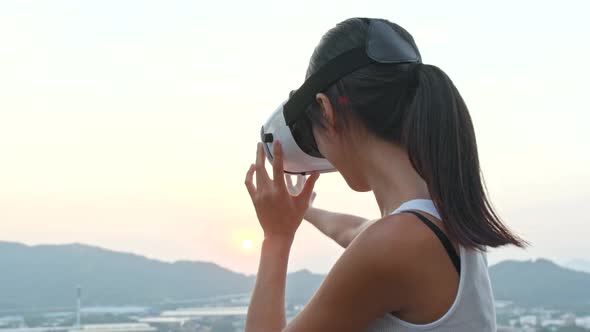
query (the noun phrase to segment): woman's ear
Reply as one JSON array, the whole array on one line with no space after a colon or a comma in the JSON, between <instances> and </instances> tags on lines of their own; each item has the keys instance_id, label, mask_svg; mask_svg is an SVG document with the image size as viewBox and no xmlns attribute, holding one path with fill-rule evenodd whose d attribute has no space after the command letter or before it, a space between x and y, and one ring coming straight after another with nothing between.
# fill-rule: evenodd
<instances>
[{"instance_id":1,"label":"woman's ear","mask_svg":"<svg viewBox=\"0 0 590 332\"><path fill-rule=\"evenodd\" d=\"M328 97L323 93L320 93L316 94L316 100L319 104L322 115L327 124L330 129L335 128L335 116L334 109Z\"/></svg>"}]
</instances>

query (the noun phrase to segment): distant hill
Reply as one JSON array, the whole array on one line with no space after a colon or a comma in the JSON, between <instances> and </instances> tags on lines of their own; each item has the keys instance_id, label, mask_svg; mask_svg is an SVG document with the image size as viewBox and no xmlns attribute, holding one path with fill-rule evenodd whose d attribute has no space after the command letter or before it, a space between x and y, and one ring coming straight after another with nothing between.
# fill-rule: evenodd
<instances>
[{"instance_id":1,"label":"distant hill","mask_svg":"<svg viewBox=\"0 0 590 332\"><path fill-rule=\"evenodd\" d=\"M490 268L490 272L495 298L501 300L509 300L524 306L532 306L577 308L582 307L590 308L590 274L565 268L545 259L539 259L528 261L506 261L498 263Z\"/></svg>"},{"instance_id":2,"label":"distant hill","mask_svg":"<svg viewBox=\"0 0 590 332\"><path fill-rule=\"evenodd\" d=\"M565 268L545 259L523 261L504 261L490 267L489 271L495 298L499 300L506 300L525 307L534 307L557 308L572 310L582 309L590 311L590 274ZM299 277L291 282L292 287L291 291L298 290L299 294L290 294L288 288L287 295L304 302L311 297L323 279L322 275L312 274L308 271L301 271L291 275Z\"/></svg>"},{"instance_id":3,"label":"distant hill","mask_svg":"<svg viewBox=\"0 0 590 332\"><path fill-rule=\"evenodd\" d=\"M85 305L94 305L150 304L173 299L186 299L227 294L249 292L253 286L254 278L225 269L212 263L183 261L170 263L150 259L136 255L111 251L95 247L77 244L67 245L52 245L30 246L14 243L0 242L0 309L16 308L72 306L75 302L75 286L82 285Z\"/></svg>"},{"instance_id":4,"label":"distant hill","mask_svg":"<svg viewBox=\"0 0 590 332\"><path fill-rule=\"evenodd\" d=\"M73 308L76 285L82 285L84 305L152 305L181 300L245 293L252 291L255 277L234 272L212 263L183 261L168 263L132 254L117 252L80 244L28 246L16 243L0 242L0 310L65 307ZM495 297L500 300L508 300L525 306L570 307L590 306L590 274L567 269L547 260L540 259L535 261L504 261L491 267L490 271ZM306 303L322 282L324 276L303 270L288 274L286 296L289 301L297 304Z\"/></svg>"},{"instance_id":5,"label":"distant hill","mask_svg":"<svg viewBox=\"0 0 590 332\"><path fill-rule=\"evenodd\" d=\"M306 304L321 284L325 276L326 275L312 273L308 270L300 270L300 271L289 273L287 277L286 294L286 298L291 302L299 304Z\"/></svg>"},{"instance_id":6,"label":"distant hill","mask_svg":"<svg viewBox=\"0 0 590 332\"><path fill-rule=\"evenodd\" d=\"M21 244L0 241L0 311L4 310L64 307L71 310L75 302L75 287L80 284L83 289L83 300L85 305L150 305L233 294L249 293L253 288L256 277L234 272L212 263L192 261L182 261L171 263L150 259L137 255L112 251L82 244L29 246ZM295 303L305 303L315 291L324 277L304 270L289 274L286 293L289 300Z\"/></svg>"}]
</instances>

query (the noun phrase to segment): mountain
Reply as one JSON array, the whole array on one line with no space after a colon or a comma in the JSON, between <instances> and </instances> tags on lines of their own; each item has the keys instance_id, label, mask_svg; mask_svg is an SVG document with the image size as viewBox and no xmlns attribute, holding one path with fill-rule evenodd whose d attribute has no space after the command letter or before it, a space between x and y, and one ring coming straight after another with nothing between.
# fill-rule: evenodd
<instances>
[{"instance_id":1,"label":"mountain","mask_svg":"<svg viewBox=\"0 0 590 332\"><path fill-rule=\"evenodd\" d=\"M524 261L504 261L490 267L490 275L495 298L499 300L509 300L524 306L540 306L548 308L560 307L573 309L582 307L590 308L590 274L565 268L545 259Z\"/></svg>"},{"instance_id":2,"label":"mountain","mask_svg":"<svg viewBox=\"0 0 590 332\"><path fill-rule=\"evenodd\" d=\"M308 270L300 270L300 271L289 273L287 277L286 291L285 295L289 302L300 304L306 304L321 284L325 276L326 275L312 273Z\"/></svg>"},{"instance_id":3,"label":"mountain","mask_svg":"<svg viewBox=\"0 0 590 332\"><path fill-rule=\"evenodd\" d=\"M142 256L108 250L80 244L28 246L16 243L0 242L0 311L39 308L72 308L75 301L75 287L81 285L84 305L161 305L172 302L251 292L256 277L234 272L212 263L185 261L171 263L150 259ZM590 308L590 274L565 268L547 260L539 259L532 261L504 261L490 267L490 274L496 299L512 301L523 306L535 306L567 308ZM312 273L306 269L287 275L286 299L293 304L305 304L324 280L324 275Z\"/></svg>"},{"instance_id":4,"label":"mountain","mask_svg":"<svg viewBox=\"0 0 590 332\"><path fill-rule=\"evenodd\" d=\"M112 251L82 244L26 246L20 243L0 242L0 310L11 310L41 308L72 308L75 302L75 289L79 284L82 288L84 305L150 305L225 295L249 293L253 288L256 277L234 272L212 263L191 261L180 261L172 263L163 262L132 254ZM306 302L320 285L323 276L305 270L288 274L286 295L290 302L298 304Z\"/></svg>"},{"instance_id":5,"label":"mountain","mask_svg":"<svg viewBox=\"0 0 590 332\"><path fill-rule=\"evenodd\" d=\"M136 255L111 251L95 247L77 244L28 246L16 243L0 242L0 302L0 308L61 307L71 307L75 300L75 287L81 284L85 305L96 305L152 304L168 300L194 298L248 292L253 286L254 278L225 269L212 263L183 261L168 263L150 259Z\"/></svg>"},{"instance_id":6,"label":"mountain","mask_svg":"<svg viewBox=\"0 0 590 332\"><path fill-rule=\"evenodd\" d=\"M504 261L490 267L489 271L495 298L499 300L506 300L525 307L540 307L573 310L584 309L585 311L590 310L590 274L565 268L545 259L523 261ZM287 296L305 303L319 286L324 276L310 273L309 271L304 270L292 274L288 277L298 277L287 281L291 283L291 291L299 291L293 295L287 288Z\"/></svg>"}]
</instances>

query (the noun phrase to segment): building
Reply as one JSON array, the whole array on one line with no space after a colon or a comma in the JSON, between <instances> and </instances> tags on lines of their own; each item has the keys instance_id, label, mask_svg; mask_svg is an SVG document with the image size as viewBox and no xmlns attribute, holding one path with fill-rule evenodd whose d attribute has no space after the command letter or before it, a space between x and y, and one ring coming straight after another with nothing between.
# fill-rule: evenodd
<instances>
[{"instance_id":1,"label":"building","mask_svg":"<svg viewBox=\"0 0 590 332\"><path fill-rule=\"evenodd\" d=\"M146 323L123 323L119 324L106 324L86 325L82 325L78 327L75 327L68 329L68 332L154 332L158 330L156 328Z\"/></svg>"}]
</instances>

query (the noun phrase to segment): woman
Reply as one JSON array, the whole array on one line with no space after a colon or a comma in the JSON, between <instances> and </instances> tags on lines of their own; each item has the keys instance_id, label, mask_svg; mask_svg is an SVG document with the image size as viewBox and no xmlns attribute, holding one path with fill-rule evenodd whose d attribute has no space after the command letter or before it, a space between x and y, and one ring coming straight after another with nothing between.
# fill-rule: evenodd
<instances>
[{"instance_id":1,"label":"woman","mask_svg":"<svg viewBox=\"0 0 590 332\"><path fill-rule=\"evenodd\" d=\"M524 247L525 243L505 226L493 210L482 183L474 130L467 108L454 85L443 71L432 65L397 66L375 63L348 74L316 97L306 114L313 125L313 135L319 151L341 174L352 190L373 192L383 217L370 223L360 218L308 209L318 173L311 174L298 195L291 194L283 176L283 158L280 142L273 143L273 179L264 171L265 153L259 143L255 165L250 166L245 182L255 207L264 235L258 274L247 317L246 331L455 331L495 331L495 315L485 253L486 248L513 245ZM284 309L285 280L289 252L296 231L304 216L346 248L313 297L300 313L287 326ZM344 21L325 34L309 61L308 76L336 55L365 42L369 19L355 18ZM410 34L395 24L387 22L410 44L418 51Z\"/></svg>"}]
</instances>

